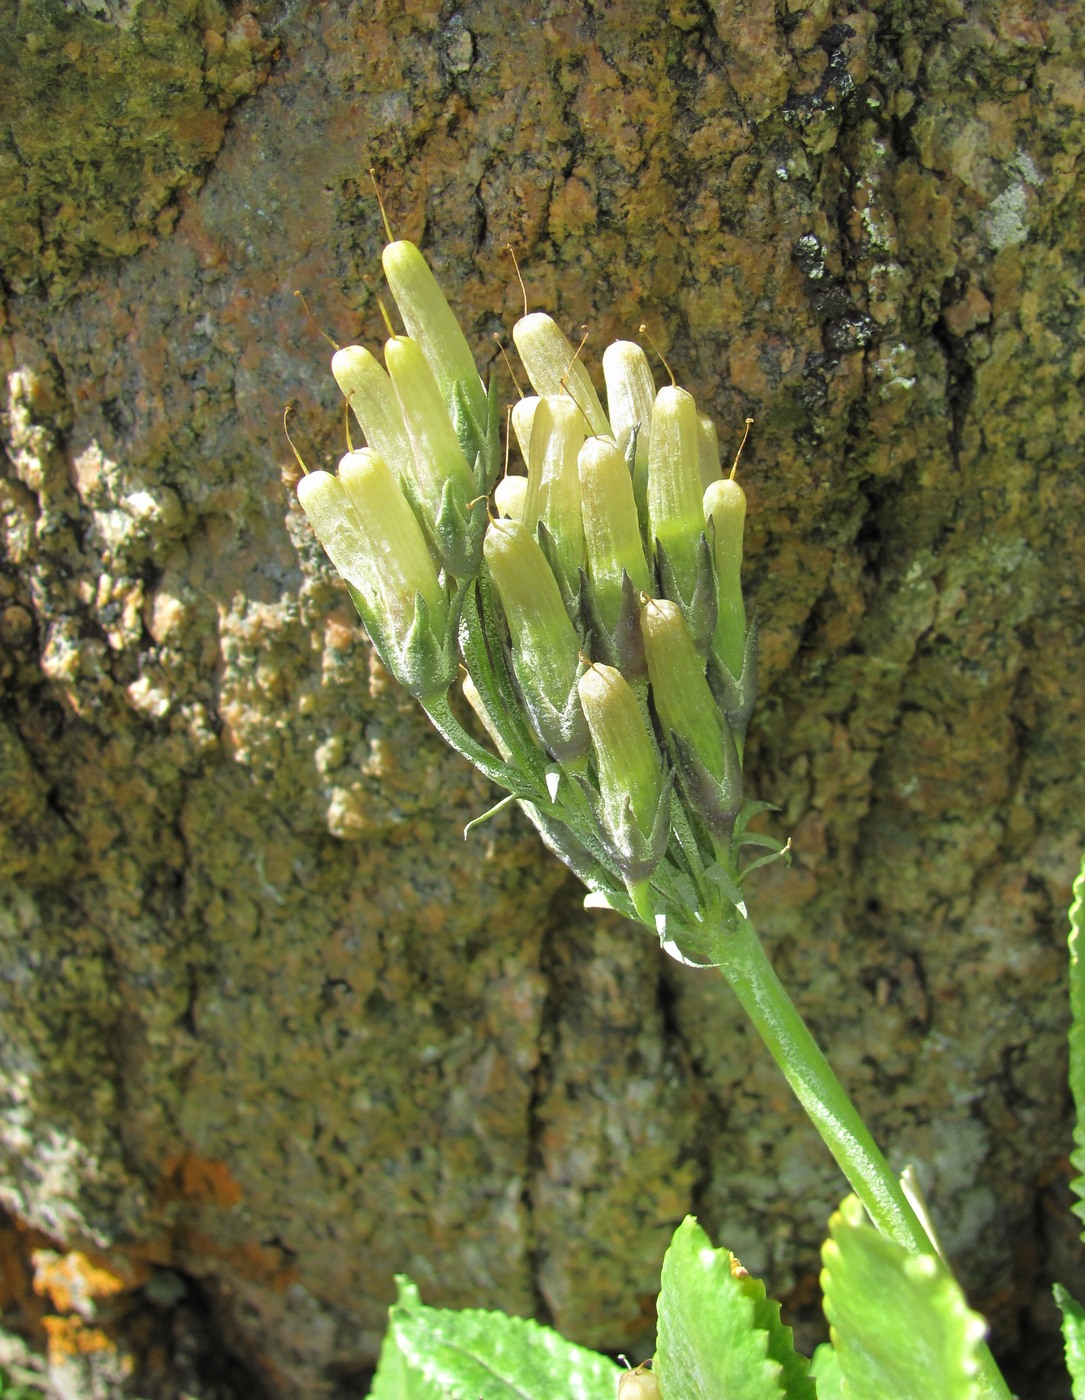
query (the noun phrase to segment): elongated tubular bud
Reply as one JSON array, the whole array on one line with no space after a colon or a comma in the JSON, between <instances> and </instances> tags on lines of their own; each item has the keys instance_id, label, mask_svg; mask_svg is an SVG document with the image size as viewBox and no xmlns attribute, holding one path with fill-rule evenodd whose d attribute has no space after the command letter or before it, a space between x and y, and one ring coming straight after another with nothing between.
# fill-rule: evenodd
<instances>
[{"instance_id":1,"label":"elongated tubular bud","mask_svg":"<svg viewBox=\"0 0 1085 1400\"><path fill-rule=\"evenodd\" d=\"M298 498L320 542L338 573L369 600L374 597L375 589L372 575L373 557L367 547L357 515L338 477L326 471L316 470L303 476L297 486Z\"/></svg>"},{"instance_id":2,"label":"elongated tubular bud","mask_svg":"<svg viewBox=\"0 0 1085 1400\"><path fill-rule=\"evenodd\" d=\"M544 313L530 313L519 320L514 327L513 338L530 380L538 395L557 395L568 392L588 419L586 431L597 434L610 435L610 426L587 370L570 343L553 319Z\"/></svg>"},{"instance_id":3,"label":"elongated tubular bud","mask_svg":"<svg viewBox=\"0 0 1085 1400\"><path fill-rule=\"evenodd\" d=\"M615 440L624 451L635 428L637 435L634 469L634 492L639 512L646 519L648 459L651 419L656 393L654 380L647 357L642 347L634 342L617 341L607 346L603 356L603 367L607 398L607 410Z\"/></svg>"},{"instance_id":4,"label":"elongated tubular bud","mask_svg":"<svg viewBox=\"0 0 1085 1400\"><path fill-rule=\"evenodd\" d=\"M585 559L577 455L584 440L586 426L582 414L571 399L563 395L548 395L541 398L533 417L529 456L528 486L522 516L525 528L534 533L540 520L544 524L552 539L561 571L570 587L575 591L579 570Z\"/></svg>"},{"instance_id":5,"label":"elongated tubular bud","mask_svg":"<svg viewBox=\"0 0 1085 1400\"><path fill-rule=\"evenodd\" d=\"M577 459L587 570L595 604L606 627L613 632L618 620L623 592L622 573L626 572L638 594L650 592L650 576L644 552L631 476L624 455L610 438L590 437L581 448Z\"/></svg>"},{"instance_id":6,"label":"elongated tubular bud","mask_svg":"<svg viewBox=\"0 0 1085 1400\"><path fill-rule=\"evenodd\" d=\"M720 715L705 675L705 668L680 609L670 601L645 599L641 614L641 626L653 700L664 736L674 735L685 744L716 782L723 782L727 771Z\"/></svg>"},{"instance_id":7,"label":"elongated tubular bud","mask_svg":"<svg viewBox=\"0 0 1085 1400\"><path fill-rule=\"evenodd\" d=\"M645 724L645 719L632 688L617 669L596 662L579 678L578 692L595 752L603 818L611 836L620 839L628 823L630 812L642 838L648 841L653 829L663 788L663 774L659 751Z\"/></svg>"},{"instance_id":8,"label":"elongated tubular bud","mask_svg":"<svg viewBox=\"0 0 1085 1400\"><path fill-rule=\"evenodd\" d=\"M524 464L530 470L529 454L532 429L535 413L541 400L538 395L530 395L517 400L512 409L511 421Z\"/></svg>"},{"instance_id":9,"label":"elongated tubular bud","mask_svg":"<svg viewBox=\"0 0 1085 1400\"><path fill-rule=\"evenodd\" d=\"M697 553L699 540L704 528L697 413L694 401L685 390L667 385L657 393L653 411L649 450L648 505L650 539L654 550L657 542L664 549L681 594L687 602L692 598L697 580Z\"/></svg>"},{"instance_id":10,"label":"elongated tubular bud","mask_svg":"<svg viewBox=\"0 0 1085 1400\"><path fill-rule=\"evenodd\" d=\"M365 437L366 444L381 455L403 481L413 473L414 459L401 408L389 375L376 358L363 346L348 346L336 351L331 363L333 375L347 400Z\"/></svg>"},{"instance_id":11,"label":"elongated tubular bud","mask_svg":"<svg viewBox=\"0 0 1085 1400\"><path fill-rule=\"evenodd\" d=\"M522 522L528 487L528 479L524 476L512 476L506 475L497 484L494 491L494 502L498 515Z\"/></svg>"},{"instance_id":12,"label":"elongated tubular bud","mask_svg":"<svg viewBox=\"0 0 1085 1400\"><path fill-rule=\"evenodd\" d=\"M566 612L556 580L537 541L518 522L499 520L489 523L482 549L510 629L514 670L538 736L561 760L584 753L589 737L575 690L580 663L580 648L576 632Z\"/></svg>"},{"instance_id":13,"label":"elongated tubular bud","mask_svg":"<svg viewBox=\"0 0 1085 1400\"><path fill-rule=\"evenodd\" d=\"M741 571L746 500L745 493L736 480L725 478L712 483L704 493L703 505L706 527L711 520L716 573L718 612L712 647L719 658L736 679L741 676L746 642L746 617L741 586Z\"/></svg>"},{"instance_id":14,"label":"elongated tubular bud","mask_svg":"<svg viewBox=\"0 0 1085 1400\"><path fill-rule=\"evenodd\" d=\"M366 449L342 458L339 477L320 471L310 473L298 483L299 500L335 568L381 617L398 652L403 647L415 619L419 593L430 608L431 627L438 636L447 618L447 600L423 534L388 465L376 454Z\"/></svg>"},{"instance_id":15,"label":"elongated tubular bud","mask_svg":"<svg viewBox=\"0 0 1085 1400\"><path fill-rule=\"evenodd\" d=\"M718 482L722 477L717 432L714 422L707 414L698 413L698 436L700 473L702 489L706 490L713 483Z\"/></svg>"},{"instance_id":16,"label":"elongated tubular bud","mask_svg":"<svg viewBox=\"0 0 1085 1400\"><path fill-rule=\"evenodd\" d=\"M487 420L486 396L471 350L455 317L423 256L413 243L401 239L386 246L381 257L384 272L410 337L418 343L439 387L448 412L452 407L454 384L461 383L480 433Z\"/></svg>"},{"instance_id":17,"label":"elongated tubular bud","mask_svg":"<svg viewBox=\"0 0 1085 1400\"><path fill-rule=\"evenodd\" d=\"M399 401L414 457L414 483L417 494L430 520L435 520L440 510L445 483L450 480L462 505L473 496L474 482L437 383L417 343L410 338L396 336L387 341L385 353L389 373Z\"/></svg>"},{"instance_id":18,"label":"elongated tubular bud","mask_svg":"<svg viewBox=\"0 0 1085 1400\"><path fill-rule=\"evenodd\" d=\"M392 612L398 600L409 599L412 619L416 592L425 598L436 626L447 613L445 593L438 580L437 567L416 517L385 460L369 448L346 454L339 463L338 475L372 549L377 585L387 612Z\"/></svg>"}]
</instances>

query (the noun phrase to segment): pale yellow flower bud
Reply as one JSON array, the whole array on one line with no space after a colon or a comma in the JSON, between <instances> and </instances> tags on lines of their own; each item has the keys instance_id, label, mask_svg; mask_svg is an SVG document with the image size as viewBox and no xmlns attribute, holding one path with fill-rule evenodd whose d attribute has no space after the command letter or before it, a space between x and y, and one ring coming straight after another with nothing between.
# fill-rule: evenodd
<instances>
[{"instance_id":1,"label":"pale yellow flower bud","mask_svg":"<svg viewBox=\"0 0 1085 1400\"><path fill-rule=\"evenodd\" d=\"M590 437L581 448L577 459L587 567L594 603L605 626L612 631L617 624L623 596L623 570L627 573L638 595L651 590L650 577L643 547L631 476L624 455L610 438Z\"/></svg>"},{"instance_id":2,"label":"pale yellow flower bud","mask_svg":"<svg viewBox=\"0 0 1085 1400\"><path fill-rule=\"evenodd\" d=\"M340 462L338 477L324 471L309 472L298 484L298 498L336 570L383 620L395 648L401 649L415 620L418 594L424 598L430 610L431 628L439 634L447 617L447 603L435 564L415 516L401 492L392 470L375 452L366 449L346 455Z\"/></svg>"},{"instance_id":3,"label":"pale yellow flower bud","mask_svg":"<svg viewBox=\"0 0 1085 1400\"><path fill-rule=\"evenodd\" d=\"M615 440L624 451L635 428L637 433L634 473L634 493L639 513L646 516L648 460L651 419L656 393L654 378L646 354L640 345L627 341L616 341L607 347L603 356L603 369L606 386L608 414Z\"/></svg>"},{"instance_id":4,"label":"pale yellow flower bud","mask_svg":"<svg viewBox=\"0 0 1085 1400\"><path fill-rule=\"evenodd\" d=\"M529 456L528 484L522 518L525 527L534 534L541 520L553 541L556 562L572 592L577 588L579 570L584 560L584 545L577 460L577 455L584 440L586 426L583 416L572 399L562 395L547 395L540 399L533 417Z\"/></svg>"},{"instance_id":5,"label":"pale yellow flower bud","mask_svg":"<svg viewBox=\"0 0 1085 1400\"><path fill-rule=\"evenodd\" d=\"M505 475L497 484L494 491L494 502L498 515L522 522L528 487L528 479L524 476Z\"/></svg>"},{"instance_id":6,"label":"pale yellow flower bud","mask_svg":"<svg viewBox=\"0 0 1085 1400\"><path fill-rule=\"evenodd\" d=\"M719 710L706 679L704 662L697 651L679 606L670 601L645 599L641 615L641 626L653 700L663 733L681 740L717 783L723 781L727 770Z\"/></svg>"},{"instance_id":7,"label":"pale yellow flower bud","mask_svg":"<svg viewBox=\"0 0 1085 1400\"><path fill-rule=\"evenodd\" d=\"M415 468L413 479L418 498L430 520L435 521L440 512L446 482L451 482L460 506L464 505L474 494L474 481L436 381L417 343L410 338L396 336L387 342L385 352L388 369L401 409L413 452Z\"/></svg>"},{"instance_id":8,"label":"pale yellow flower bud","mask_svg":"<svg viewBox=\"0 0 1085 1400\"><path fill-rule=\"evenodd\" d=\"M663 548L682 596L688 603L695 591L698 568L698 545L704 526L703 516L698 416L694 400L685 390L667 385L657 394L653 410L649 451L648 508L650 539L654 550L657 544Z\"/></svg>"},{"instance_id":9,"label":"pale yellow flower bud","mask_svg":"<svg viewBox=\"0 0 1085 1400\"><path fill-rule=\"evenodd\" d=\"M347 346L336 351L331 362L332 372L362 431L367 445L379 453L403 481L413 475L414 459L401 408L389 375L376 358L362 346Z\"/></svg>"},{"instance_id":10,"label":"pale yellow flower bud","mask_svg":"<svg viewBox=\"0 0 1085 1400\"><path fill-rule=\"evenodd\" d=\"M423 256L412 242L401 240L386 245L382 257L384 272L410 337L418 343L439 387L448 412L452 407L455 384L461 386L477 428L481 432L487 417L486 395L471 350L455 317Z\"/></svg>"},{"instance_id":11,"label":"pale yellow flower bud","mask_svg":"<svg viewBox=\"0 0 1085 1400\"><path fill-rule=\"evenodd\" d=\"M706 414L698 413L698 437L700 474L702 489L706 490L711 484L719 481L721 477L721 466L717 431L713 420Z\"/></svg>"},{"instance_id":12,"label":"pale yellow flower bud","mask_svg":"<svg viewBox=\"0 0 1085 1400\"><path fill-rule=\"evenodd\" d=\"M588 431L597 434L610 435L610 426L587 370L570 343L553 319L544 313L532 313L521 318L514 327L513 336L515 344L533 387L538 395L557 395L568 393L576 402L586 417Z\"/></svg>"},{"instance_id":13,"label":"pale yellow flower bud","mask_svg":"<svg viewBox=\"0 0 1085 1400\"><path fill-rule=\"evenodd\" d=\"M645 723L645 718L632 689L619 670L596 662L579 678L578 691L595 753L601 806L601 819L609 837L627 858L650 842L663 790L663 773L659 750Z\"/></svg>"},{"instance_id":14,"label":"pale yellow flower bud","mask_svg":"<svg viewBox=\"0 0 1085 1400\"><path fill-rule=\"evenodd\" d=\"M541 400L538 395L530 395L517 400L511 411L511 423L524 464L530 469L529 455L532 429L535 413Z\"/></svg>"},{"instance_id":15,"label":"pale yellow flower bud","mask_svg":"<svg viewBox=\"0 0 1085 1400\"><path fill-rule=\"evenodd\" d=\"M741 586L741 571L746 500L745 493L736 480L725 478L712 483L704 493L703 508L706 527L711 520L716 573L718 610L712 648L736 680L741 676L746 642L746 619Z\"/></svg>"},{"instance_id":16,"label":"pale yellow flower bud","mask_svg":"<svg viewBox=\"0 0 1085 1400\"><path fill-rule=\"evenodd\" d=\"M483 553L509 625L514 670L538 737L561 760L577 757L587 749L588 736L575 687L580 665L580 647L576 632L566 612L556 580L537 542L521 524L510 520L491 521L484 538Z\"/></svg>"}]
</instances>

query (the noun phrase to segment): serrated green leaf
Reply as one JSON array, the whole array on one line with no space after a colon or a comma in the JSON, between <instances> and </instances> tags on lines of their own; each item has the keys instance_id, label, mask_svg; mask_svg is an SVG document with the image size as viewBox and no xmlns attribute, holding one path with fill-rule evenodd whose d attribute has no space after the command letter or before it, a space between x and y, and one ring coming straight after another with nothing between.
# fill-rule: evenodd
<instances>
[{"instance_id":1,"label":"serrated green leaf","mask_svg":"<svg viewBox=\"0 0 1085 1400\"><path fill-rule=\"evenodd\" d=\"M621 1369L606 1357L567 1342L556 1333L530 1320L479 1310L450 1311L422 1306L415 1285L400 1277L398 1298L389 1311L389 1326L383 1342L377 1374L370 1393L371 1400L493 1400L615 1400Z\"/></svg>"},{"instance_id":2,"label":"serrated green leaf","mask_svg":"<svg viewBox=\"0 0 1085 1400\"><path fill-rule=\"evenodd\" d=\"M816 1348L810 1364L810 1375L816 1379L817 1400L846 1400L843 1379L838 1358L834 1349L830 1343L823 1343Z\"/></svg>"},{"instance_id":3,"label":"serrated green leaf","mask_svg":"<svg viewBox=\"0 0 1085 1400\"><path fill-rule=\"evenodd\" d=\"M1062 1286L1056 1283L1053 1288L1055 1300L1062 1315L1062 1329L1067 1366L1071 1379L1073 1400L1085 1400L1085 1311Z\"/></svg>"},{"instance_id":4,"label":"serrated green leaf","mask_svg":"<svg viewBox=\"0 0 1085 1400\"><path fill-rule=\"evenodd\" d=\"M807 1376L807 1362L793 1350L790 1330L779 1323L779 1305L767 1300L763 1285L744 1272L727 1250L714 1250L707 1236L693 1217L687 1217L676 1231L664 1260L659 1301L655 1370L664 1400L813 1400L815 1391Z\"/></svg>"},{"instance_id":5,"label":"serrated green leaf","mask_svg":"<svg viewBox=\"0 0 1085 1400\"><path fill-rule=\"evenodd\" d=\"M1069 1035L1069 1083L1075 1106L1071 1163L1079 1174L1070 1184L1078 1199L1071 1209L1085 1223L1085 960L1082 956L1085 925L1085 857L1082 866L1073 888L1073 900L1069 912L1070 1003L1072 1019Z\"/></svg>"},{"instance_id":6,"label":"serrated green leaf","mask_svg":"<svg viewBox=\"0 0 1085 1400\"><path fill-rule=\"evenodd\" d=\"M868 1222L859 1200L849 1196L830 1220L830 1238L822 1248L824 1306L843 1380L843 1395L858 1400L977 1400L983 1392L978 1378L980 1346L986 1330L982 1317L970 1310L958 1285L934 1255L914 1256L876 1231Z\"/></svg>"},{"instance_id":7,"label":"serrated green leaf","mask_svg":"<svg viewBox=\"0 0 1085 1400\"><path fill-rule=\"evenodd\" d=\"M779 1302L769 1298L763 1281L742 1270L738 1282L753 1301L755 1325L766 1335L769 1358L780 1366L783 1389L787 1400L815 1400L815 1388L809 1379L809 1360L794 1349L792 1329L781 1322Z\"/></svg>"}]
</instances>

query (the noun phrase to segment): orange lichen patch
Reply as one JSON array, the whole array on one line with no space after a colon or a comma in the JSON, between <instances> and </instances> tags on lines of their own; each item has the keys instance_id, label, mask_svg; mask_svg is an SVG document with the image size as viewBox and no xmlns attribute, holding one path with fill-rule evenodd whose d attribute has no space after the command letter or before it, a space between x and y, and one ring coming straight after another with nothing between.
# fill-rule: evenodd
<instances>
[{"instance_id":1,"label":"orange lichen patch","mask_svg":"<svg viewBox=\"0 0 1085 1400\"><path fill-rule=\"evenodd\" d=\"M101 1329L89 1325L78 1315L73 1314L64 1316L48 1315L42 1319L46 1331L48 1353L51 1364L61 1363L74 1357L105 1353L115 1357L117 1353L116 1345Z\"/></svg>"},{"instance_id":2,"label":"orange lichen patch","mask_svg":"<svg viewBox=\"0 0 1085 1400\"><path fill-rule=\"evenodd\" d=\"M35 1249L31 1256L34 1269L33 1288L38 1295L48 1299L54 1309L61 1313L76 1312L85 1319L93 1316L97 1303L140 1286L147 1278L149 1271L144 1265L134 1264L124 1259L93 1259L78 1250L61 1254L53 1249Z\"/></svg>"},{"instance_id":3,"label":"orange lichen patch","mask_svg":"<svg viewBox=\"0 0 1085 1400\"><path fill-rule=\"evenodd\" d=\"M163 1205L176 1201L211 1204L227 1210L235 1207L242 1200L242 1191L225 1163L212 1159L205 1159L192 1152L168 1158L164 1165L163 1175L156 1193L158 1204Z\"/></svg>"}]
</instances>

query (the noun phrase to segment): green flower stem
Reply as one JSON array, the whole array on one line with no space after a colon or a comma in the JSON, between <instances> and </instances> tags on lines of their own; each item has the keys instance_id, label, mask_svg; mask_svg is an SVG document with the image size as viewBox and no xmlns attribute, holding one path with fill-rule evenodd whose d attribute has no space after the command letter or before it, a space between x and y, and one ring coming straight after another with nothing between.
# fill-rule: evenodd
<instances>
[{"instance_id":1,"label":"green flower stem","mask_svg":"<svg viewBox=\"0 0 1085 1400\"><path fill-rule=\"evenodd\" d=\"M736 929L729 931L718 951L720 969L836 1161L880 1232L914 1254L936 1255L935 1250L901 1186L779 980L750 922L741 919ZM1011 1394L986 1345L982 1348L980 1382L985 1400L1011 1400Z\"/></svg>"}]
</instances>

